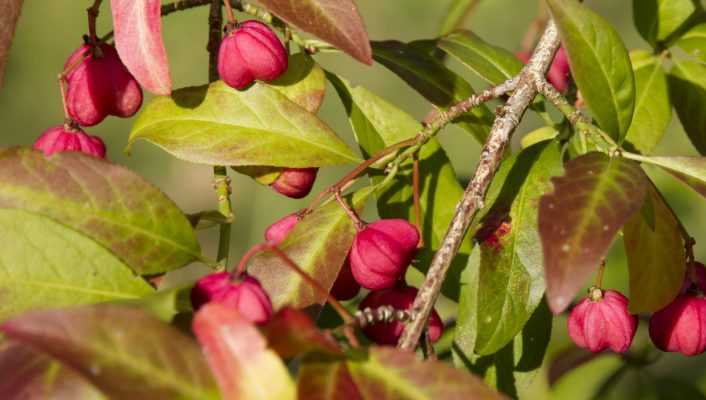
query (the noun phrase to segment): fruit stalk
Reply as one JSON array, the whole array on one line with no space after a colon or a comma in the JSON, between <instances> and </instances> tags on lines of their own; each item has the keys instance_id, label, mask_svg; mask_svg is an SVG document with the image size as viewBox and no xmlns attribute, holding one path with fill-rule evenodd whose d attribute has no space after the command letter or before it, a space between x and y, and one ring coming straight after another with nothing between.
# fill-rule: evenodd
<instances>
[{"instance_id":1,"label":"fruit stalk","mask_svg":"<svg viewBox=\"0 0 706 400\"><path fill-rule=\"evenodd\" d=\"M528 64L518 76L516 88L505 104L498 112L489 136L481 152L480 158L474 174L456 208L456 212L440 246L433 258L425 280L411 308L414 319L406 326L398 344L399 348L410 351L416 348L437 299L451 263L457 252L470 224L478 210L482 207L486 192L503 158L504 153L514 131L518 125L522 116L538 92L535 83L537 77L544 76L549 68L560 43L558 32L554 22L550 20Z\"/></svg>"},{"instance_id":2,"label":"fruit stalk","mask_svg":"<svg viewBox=\"0 0 706 400\"><path fill-rule=\"evenodd\" d=\"M224 266L228 264L228 260L230 245L230 238L233 215L230 197L231 192L230 179L225 166L214 166L214 186L216 191L218 202L218 209L225 219L220 225L219 230L219 241L217 257L217 261ZM209 62L209 82L213 82L219 80L218 67L218 52L221 40L221 29L223 22L221 7L221 0L211 0L209 16L209 38L208 42Z\"/></svg>"}]
</instances>

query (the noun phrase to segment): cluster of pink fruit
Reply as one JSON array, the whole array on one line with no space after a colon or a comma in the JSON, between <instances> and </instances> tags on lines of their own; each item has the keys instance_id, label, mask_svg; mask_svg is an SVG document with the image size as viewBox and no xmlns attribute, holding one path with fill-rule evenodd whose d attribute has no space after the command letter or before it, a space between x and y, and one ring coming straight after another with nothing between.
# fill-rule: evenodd
<instances>
[{"instance_id":1,"label":"cluster of pink fruit","mask_svg":"<svg viewBox=\"0 0 706 400\"><path fill-rule=\"evenodd\" d=\"M706 300L703 296L706 291L706 269L702 263L694 263L690 267L684 284L678 296L668 305L651 316L649 323L649 335L656 347L665 352L677 352L688 356L701 355L706 349ZM608 349L618 353L625 353L630 346L636 331L638 321L637 316L629 314L627 298L617 291L594 288L590 290L589 296L578 304L572 311L568 320L568 332L575 344L592 352L598 352Z\"/></svg>"},{"instance_id":2,"label":"cluster of pink fruit","mask_svg":"<svg viewBox=\"0 0 706 400\"><path fill-rule=\"evenodd\" d=\"M94 126L110 115L126 118L134 115L140 107L143 99L142 90L137 82L124 65L114 47L107 44L84 44L70 55L64 66L64 74L62 78L66 82L65 107L69 121L63 125L48 128L35 142L34 148L41 151L48 156L57 152L70 151L79 151L100 158L105 158L105 145L99 137L88 135L79 126Z\"/></svg>"},{"instance_id":3,"label":"cluster of pink fruit","mask_svg":"<svg viewBox=\"0 0 706 400\"><path fill-rule=\"evenodd\" d=\"M361 287L371 290L359 305L360 309L376 309L383 306L391 306L397 310L408 310L412 305L418 290L404 283L404 274L416 251L420 236L416 228L407 221L399 219L383 219L367 225L357 233L350 251L330 292L337 300L349 300L357 296ZM223 302L235 308L256 323L265 323L272 313L272 307L265 292L255 279L246 275L240 280L231 282L228 273L217 273L202 278L192 290L192 301L195 309L209 301ZM378 344L391 345L396 344L404 327L401 321L368 324L363 330L367 337ZM291 214L272 225L265 231L265 239L272 245L279 245L300 220L297 214ZM443 326L439 315L434 311L429 323L428 334L431 341L437 341L442 334Z\"/></svg>"},{"instance_id":4,"label":"cluster of pink fruit","mask_svg":"<svg viewBox=\"0 0 706 400\"><path fill-rule=\"evenodd\" d=\"M139 109L144 98L141 87L122 62L115 48L110 44L90 42L83 45L71 54L64 66L62 81L66 81L65 106L67 123L47 129L34 144L34 148L49 156L57 152L76 151L105 159L105 145L99 137L89 135L79 127L97 125L109 115L126 118L134 115ZM226 36L223 40L219 51L218 70L224 82L237 90L244 90L256 80L273 81L282 75L288 68L288 53L276 35L266 24L251 20L240 24L228 25ZM318 168L283 168L278 176L270 186L279 193L292 198L301 198L309 194L318 172Z\"/></svg>"}]
</instances>

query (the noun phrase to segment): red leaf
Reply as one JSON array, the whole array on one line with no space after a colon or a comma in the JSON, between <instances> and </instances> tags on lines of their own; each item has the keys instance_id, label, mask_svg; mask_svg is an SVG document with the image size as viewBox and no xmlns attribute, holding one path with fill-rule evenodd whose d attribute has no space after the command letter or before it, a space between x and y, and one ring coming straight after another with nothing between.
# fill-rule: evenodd
<instances>
[{"instance_id":1,"label":"red leaf","mask_svg":"<svg viewBox=\"0 0 706 400\"><path fill-rule=\"evenodd\" d=\"M298 393L299 399L316 400L362 400L361 394L351 376L345 363L341 362L313 361L307 361L302 364L299 372L298 383Z\"/></svg>"},{"instance_id":2,"label":"red leaf","mask_svg":"<svg viewBox=\"0 0 706 400\"><path fill-rule=\"evenodd\" d=\"M16 24L19 17L23 2L23 0L8 0L4 1L0 1L0 86L2 86L6 62L8 58L9 52L14 34Z\"/></svg>"},{"instance_id":3,"label":"red leaf","mask_svg":"<svg viewBox=\"0 0 706 400\"><path fill-rule=\"evenodd\" d=\"M315 353L333 356L343 356L343 352L333 338L319 330L313 322L306 314L291 308L284 308L273 317L272 321L263 328L263 333L267 339L270 348L276 352L283 358L290 358L308 353Z\"/></svg>"},{"instance_id":4,"label":"red leaf","mask_svg":"<svg viewBox=\"0 0 706 400\"><path fill-rule=\"evenodd\" d=\"M211 303L201 308L194 317L193 330L203 347L209 364L218 382L224 399L228 400L245 399L257 400L262 399L294 399L296 394L294 385L285 366L273 352L267 349L267 343L252 323L242 317L234 310L219 304Z\"/></svg>"},{"instance_id":5,"label":"red leaf","mask_svg":"<svg viewBox=\"0 0 706 400\"><path fill-rule=\"evenodd\" d=\"M157 95L170 95L172 86L167 56L162 38L161 23L161 5L159 0L111 0L116 47L121 59L128 69L145 89Z\"/></svg>"},{"instance_id":6,"label":"red leaf","mask_svg":"<svg viewBox=\"0 0 706 400\"><path fill-rule=\"evenodd\" d=\"M367 33L360 15L355 4L352 0L259 0L262 4L279 17L300 29L309 33L313 34L339 48L365 64L372 65L372 52Z\"/></svg>"}]
</instances>

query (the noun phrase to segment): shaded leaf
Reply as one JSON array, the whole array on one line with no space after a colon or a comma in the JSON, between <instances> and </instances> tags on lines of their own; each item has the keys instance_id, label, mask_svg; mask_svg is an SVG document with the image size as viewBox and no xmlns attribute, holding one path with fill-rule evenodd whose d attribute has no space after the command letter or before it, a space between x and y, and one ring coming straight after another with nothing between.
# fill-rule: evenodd
<instances>
[{"instance_id":1,"label":"shaded leaf","mask_svg":"<svg viewBox=\"0 0 706 400\"><path fill-rule=\"evenodd\" d=\"M8 59L11 46L14 35L15 27L19 17L23 3L23 0L7 0L0 3L0 88L3 83L5 70Z\"/></svg>"},{"instance_id":2,"label":"shaded leaf","mask_svg":"<svg viewBox=\"0 0 706 400\"><path fill-rule=\"evenodd\" d=\"M316 114L323 103L326 86L326 79L323 69L314 61L312 57L304 53L299 53L289 57L287 71L275 81L269 83L270 86L281 93L290 100L311 113Z\"/></svg>"},{"instance_id":3,"label":"shaded leaf","mask_svg":"<svg viewBox=\"0 0 706 400\"><path fill-rule=\"evenodd\" d=\"M73 400L77 399L86 400L96 400L105 398L101 393L80 375L39 352L15 342L5 341L0 346L0 373L4 377L0 382L0 398L7 400Z\"/></svg>"},{"instance_id":4,"label":"shaded leaf","mask_svg":"<svg viewBox=\"0 0 706 400\"><path fill-rule=\"evenodd\" d=\"M450 33L461 26L472 10L479 4L480 0L453 0L450 5L441 24L440 30L440 34L443 35Z\"/></svg>"},{"instance_id":5,"label":"shaded leaf","mask_svg":"<svg viewBox=\"0 0 706 400\"><path fill-rule=\"evenodd\" d=\"M552 327L552 315L545 302L542 302L532 315L522 330L513 340L494 354L478 357L467 347L463 347L462 341L455 340L453 347L453 358L456 366L465 368L472 373L482 377L487 384L516 399L518 393L527 389L532 383L541 369L550 339Z\"/></svg>"},{"instance_id":6,"label":"shaded leaf","mask_svg":"<svg viewBox=\"0 0 706 400\"><path fill-rule=\"evenodd\" d=\"M706 62L706 23L702 23L695 26L684 34L677 43L678 46L688 53L700 59L701 61Z\"/></svg>"},{"instance_id":7,"label":"shaded leaf","mask_svg":"<svg viewBox=\"0 0 706 400\"><path fill-rule=\"evenodd\" d=\"M473 88L462 78L450 70L435 58L418 50L411 45L396 41L386 41L382 42L373 42L373 53L375 60L385 66L401 78L433 104L443 109L447 108L469 97L474 94ZM458 125L472 134L480 143L484 143L494 119L494 115L484 104L473 109L454 121Z\"/></svg>"},{"instance_id":8,"label":"shaded leaf","mask_svg":"<svg viewBox=\"0 0 706 400\"><path fill-rule=\"evenodd\" d=\"M282 358L291 358L305 354L313 353L331 356L342 356L343 352L329 333L322 332L314 323L309 316L300 311L287 307L279 311L263 329L263 334L267 340L268 346Z\"/></svg>"},{"instance_id":9,"label":"shaded leaf","mask_svg":"<svg viewBox=\"0 0 706 400\"><path fill-rule=\"evenodd\" d=\"M623 228L625 249L630 277L630 299L629 306L630 312L634 314L658 311L671 302L678 294L682 286L686 270L686 254L678 222L669 207L658 192L656 187L650 184L643 208L643 212L635 213Z\"/></svg>"},{"instance_id":10,"label":"shaded leaf","mask_svg":"<svg viewBox=\"0 0 706 400\"><path fill-rule=\"evenodd\" d=\"M672 110L670 102L666 76L662 67L661 60L644 51L633 51L631 55L636 88L636 97L633 118L625 139L627 146L631 146L642 154L650 154L663 137L671 120Z\"/></svg>"},{"instance_id":11,"label":"shaded leaf","mask_svg":"<svg viewBox=\"0 0 706 400\"><path fill-rule=\"evenodd\" d=\"M342 362L333 362L326 360L307 359L302 364L299 371L298 382L298 398L310 400L364 400L360 393L348 370L346 363Z\"/></svg>"},{"instance_id":12,"label":"shaded leaf","mask_svg":"<svg viewBox=\"0 0 706 400\"><path fill-rule=\"evenodd\" d=\"M674 176L688 185L702 196L706 197L706 158L698 157L634 157L635 160L659 166Z\"/></svg>"},{"instance_id":13,"label":"shaded leaf","mask_svg":"<svg viewBox=\"0 0 706 400\"><path fill-rule=\"evenodd\" d=\"M658 43L666 40L686 22L699 7L698 0L633 0L633 19L638 31L643 38L655 48Z\"/></svg>"},{"instance_id":14,"label":"shaded leaf","mask_svg":"<svg viewBox=\"0 0 706 400\"><path fill-rule=\"evenodd\" d=\"M63 306L140 298L153 292L150 286L142 279L134 275L129 268L108 251L93 241L45 217L30 214L20 210L0 210L0 272L0 320L4 320L11 316L31 309Z\"/></svg>"},{"instance_id":15,"label":"shaded leaf","mask_svg":"<svg viewBox=\"0 0 706 400\"><path fill-rule=\"evenodd\" d=\"M417 253L418 262L412 265L423 270L427 268L433 255L439 248L454 213L455 207L463 192L450 161L436 139L432 139L420 150L420 201L423 218L422 232L426 246ZM329 74L329 79L337 90L346 110L361 150L366 157L392 144L414 137L422 128L420 123L401 110L362 87L354 87L333 75ZM377 194L378 213L383 218L401 218L410 221L414 219L411 159L402 164L393 184ZM455 257L442 289L444 294L452 299L458 298L459 285L458 280L472 246L471 240L464 240L460 247L459 254ZM371 173L374 182L381 182L383 174Z\"/></svg>"},{"instance_id":16,"label":"shaded leaf","mask_svg":"<svg viewBox=\"0 0 706 400\"><path fill-rule=\"evenodd\" d=\"M456 59L489 83L495 85L499 84L517 75L523 67L523 63L511 53L503 48L492 45L488 43L471 31L462 30L450 34L444 37L439 41L438 46L448 54Z\"/></svg>"},{"instance_id":17,"label":"shaded leaf","mask_svg":"<svg viewBox=\"0 0 706 400\"><path fill-rule=\"evenodd\" d=\"M592 152L572 160L565 165L565 176L553 179L554 192L541 197L538 224L543 250L548 303L556 315L566 308L583 285L597 268L609 249L615 235L629 219L642 205L647 186L647 177L636 162L619 158L610 158L601 153Z\"/></svg>"},{"instance_id":18,"label":"shaded leaf","mask_svg":"<svg viewBox=\"0 0 706 400\"><path fill-rule=\"evenodd\" d=\"M706 107L706 65L694 61L674 60L674 67L669 76L669 85L671 97L681 123L695 148L702 154L706 154L706 115L703 111Z\"/></svg>"},{"instance_id":19,"label":"shaded leaf","mask_svg":"<svg viewBox=\"0 0 706 400\"><path fill-rule=\"evenodd\" d=\"M539 198L551 189L550 178L562 174L561 153L559 143L553 141L529 147L517 156L504 161L503 168L509 168L498 197L482 220L482 226L476 236L481 245L474 251L480 251L479 264L469 264L466 268L479 268L476 309L459 312L472 312L476 316L466 321L478 324L475 328L467 327L459 321L456 332L466 329L478 329L475 344L475 353L481 355L492 354L504 347L523 327L541 300L544 292L544 271L537 220Z\"/></svg>"},{"instance_id":20,"label":"shaded leaf","mask_svg":"<svg viewBox=\"0 0 706 400\"><path fill-rule=\"evenodd\" d=\"M336 46L361 62L372 65L371 49L367 33L361 17L355 4L352 0L259 0L263 5L276 15L287 22L304 31L312 34Z\"/></svg>"},{"instance_id":21,"label":"shaded leaf","mask_svg":"<svg viewBox=\"0 0 706 400\"><path fill-rule=\"evenodd\" d=\"M161 21L161 0L111 0L111 5L116 47L122 61L131 73L144 88L157 95L169 95L172 89L172 85L167 56L162 36Z\"/></svg>"},{"instance_id":22,"label":"shaded leaf","mask_svg":"<svg viewBox=\"0 0 706 400\"><path fill-rule=\"evenodd\" d=\"M139 399L214 399L218 397L210 372L197 344L177 330L138 308L114 305L94 305L77 308L27 313L1 325L0 330L8 337L56 359L81 374L109 397Z\"/></svg>"},{"instance_id":23,"label":"shaded leaf","mask_svg":"<svg viewBox=\"0 0 706 400\"><path fill-rule=\"evenodd\" d=\"M553 387L563 377L575 369L589 362L598 357L608 353L592 353L584 349L574 346L572 346L556 354L549 363L549 368L547 372L547 379L550 387Z\"/></svg>"},{"instance_id":24,"label":"shaded leaf","mask_svg":"<svg viewBox=\"0 0 706 400\"><path fill-rule=\"evenodd\" d=\"M216 377L224 399L228 400L245 399L260 400L279 399L285 400L296 398L295 388L286 367L273 351L267 349L267 343L254 325L233 309L220 304L212 303L204 306L196 313L193 323L193 330L203 347L210 366Z\"/></svg>"},{"instance_id":25,"label":"shaded leaf","mask_svg":"<svg viewBox=\"0 0 706 400\"><path fill-rule=\"evenodd\" d=\"M505 398L488 387L479 379L471 374L439 361L419 360L414 353L383 347L371 347L367 354L348 360L348 368L363 398L370 399L394 399L398 400L411 399L419 400L426 399L500 399Z\"/></svg>"},{"instance_id":26,"label":"shaded leaf","mask_svg":"<svg viewBox=\"0 0 706 400\"><path fill-rule=\"evenodd\" d=\"M546 0L559 31L570 63L572 75L586 103L600 126L616 139L622 139L627 132L632 119L635 100L635 85L630 60L626 49L617 31L603 18L576 0Z\"/></svg>"},{"instance_id":27,"label":"shaded leaf","mask_svg":"<svg viewBox=\"0 0 706 400\"><path fill-rule=\"evenodd\" d=\"M278 247L311 276L315 278L328 291L333 284L352 244L355 233L354 226L347 214L337 202L332 201L315 210L299 222L288 234L286 238ZM268 251L253 257L247 271L257 278L270 296L275 309L287 306L298 309L324 304L326 298L315 290L276 256ZM357 210L362 209L373 190L372 188L364 188L355 193L349 201Z\"/></svg>"},{"instance_id":28,"label":"shaded leaf","mask_svg":"<svg viewBox=\"0 0 706 400\"><path fill-rule=\"evenodd\" d=\"M161 147L178 158L197 163L216 165L250 166L316 167L360 161L323 121L291 101L279 92L266 85L257 83L245 91L238 91L219 81L210 85L180 89L174 92L172 97L158 97L147 105L133 126L129 141L130 145L138 139L145 139Z\"/></svg>"},{"instance_id":29,"label":"shaded leaf","mask_svg":"<svg viewBox=\"0 0 706 400\"><path fill-rule=\"evenodd\" d=\"M91 238L114 253L138 274L153 274L168 271L182 266L200 257L200 246L188 221L175 204L158 189L127 169L96 158L73 152L56 154L48 158L41 153L30 149L12 148L0 150L0 208L16 208L47 216Z\"/></svg>"}]
</instances>

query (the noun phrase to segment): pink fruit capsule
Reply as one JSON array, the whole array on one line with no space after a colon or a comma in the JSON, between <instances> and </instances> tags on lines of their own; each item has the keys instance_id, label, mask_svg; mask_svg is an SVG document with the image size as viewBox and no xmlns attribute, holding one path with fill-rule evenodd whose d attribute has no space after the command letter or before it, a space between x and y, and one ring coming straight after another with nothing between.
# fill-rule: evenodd
<instances>
[{"instance_id":1,"label":"pink fruit capsule","mask_svg":"<svg viewBox=\"0 0 706 400\"><path fill-rule=\"evenodd\" d=\"M191 292L192 307L196 310L205 304L213 302L234 308L243 316L254 323L263 324L269 321L273 312L272 305L269 297L260 284L258 280L253 277L245 275L236 281L232 281L229 272L221 272L208 275L198 281Z\"/></svg>"},{"instance_id":2,"label":"pink fruit capsule","mask_svg":"<svg viewBox=\"0 0 706 400\"><path fill-rule=\"evenodd\" d=\"M661 310L653 314L649 322L649 335L656 347L666 352L678 352L690 357L703 353L706 349L706 300L699 295L688 293L679 296L671 303Z\"/></svg>"},{"instance_id":3,"label":"pink fruit capsule","mask_svg":"<svg viewBox=\"0 0 706 400\"><path fill-rule=\"evenodd\" d=\"M310 192L315 181L318 170L317 168L285 168L275 181L270 185L275 191L288 197L297 199L307 196Z\"/></svg>"},{"instance_id":4,"label":"pink fruit capsule","mask_svg":"<svg viewBox=\"0 0 706 400\"><path fill-rule=\"evenodd\" d=\"M351 270L349 258L347 257L343 265L342 266L330 292L333 297L342 301L349 300L355 297L359 292L361 287L354 277Z\"/></svg>"},{"instance_id":5,"label":"pink fruit capsule","mask_svg":"<svg viewBox=\"0 0 706 400\"><path fill-rule=\"evenodd\" d=\"M265 238L267 242L274 245L278 245L285 239L287 235L295 226L299 220L297 213L293 213L279 220L268 227L265 232Z\"/></svg>"},{"instance_id":6,"label":"pink fruit capsule","mask_svg":"<svg viewBox=\"0 0 706 400\"><path fill-rule=\"evenodd\" d=\"M105 145L99 137L86 134L84 131L77 128L73 129L60 125L46 129L33 145L34 149L42 151L47 157L58 152L66 152L73 151L80 152L100 158L104 159L106 151Z\"/></svg>"}]
</instances>

